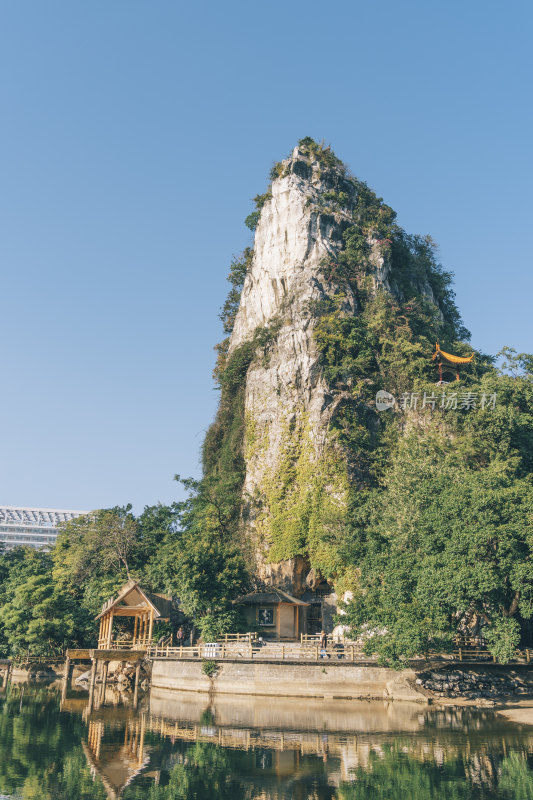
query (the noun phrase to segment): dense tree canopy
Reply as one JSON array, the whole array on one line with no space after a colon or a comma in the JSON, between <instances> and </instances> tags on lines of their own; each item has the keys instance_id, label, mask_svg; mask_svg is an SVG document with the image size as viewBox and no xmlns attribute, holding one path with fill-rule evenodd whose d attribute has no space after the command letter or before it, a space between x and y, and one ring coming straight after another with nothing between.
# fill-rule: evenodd
<instances>
[{"instance_id":1,"label":"dense tree canopy","mask_svg":"<svg viewBox=\"0 0 533 800\"><path fill-rule=\"evenodd\" d=\"M530 477L518 477L516 458L494 458L482 469L468 463L460 447L434 424L422 432L415 428L400 440L382 489L373 491L360 511L360 526L355 527L347 558L359 568L359 580L354 599L348 606L348 619L356 633L374 632L366 644L368 652L377 652L388 661L449 646L455 631L477 619L487 624L486 633L495 654L502 660L509 660L520 641L519 617L530 618L533 612L533 494Z\"/></svg>"}]
</instances>

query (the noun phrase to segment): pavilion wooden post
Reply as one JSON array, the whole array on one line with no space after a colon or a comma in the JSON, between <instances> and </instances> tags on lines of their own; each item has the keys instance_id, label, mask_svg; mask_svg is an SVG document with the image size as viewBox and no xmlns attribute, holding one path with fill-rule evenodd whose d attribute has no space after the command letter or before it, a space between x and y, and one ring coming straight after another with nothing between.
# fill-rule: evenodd
<instances>
[{"instance_id":1,"label":"pavilion wooden post","mask_svg":"<svg viewBox=\"0 0 533 800\"><path fill-rule=\"evenodd\" d=\"M147 644L150 645L152 641L153 629L154 613L152 608L150 612L149 627L148 636L148 640Z\"/></svg>"},{"instance_id":2,"label":"pavilion wooden post","mask_svg":"<svg viewBox=\"0 0 533 800\"><path fill-rule=\"evenodd\" d=\"M112 632L113 620L114 616L112 611L109 615L109 619L108 624L109 626L107 634L107 638L106 645L107 649L110 649L111 645L112 637Z\"/></svg>"},{"instance_id":3,"label":"pavilion wooden post","mask_svg":"<svg viewBox=\"0 0 533 800\"><path fill-rule=\"evenodd\" d=\"M99 634L98 639L98 647L100 648L102 642L103 636L103 628L104 620L103 616L100 620Z\"/></svg>"},{"instance_id":4,"label":"pavilion wooden post","mask_svg":"<svg viewBox=\"0 0 533 800\"><path fill-rule=\"evenodd\" d=\"M139 618L137 614L136 613L134 620L134 626L133 643L134 647L137 642L137 638L138 626Z\"/></svg>"}]
</instances>

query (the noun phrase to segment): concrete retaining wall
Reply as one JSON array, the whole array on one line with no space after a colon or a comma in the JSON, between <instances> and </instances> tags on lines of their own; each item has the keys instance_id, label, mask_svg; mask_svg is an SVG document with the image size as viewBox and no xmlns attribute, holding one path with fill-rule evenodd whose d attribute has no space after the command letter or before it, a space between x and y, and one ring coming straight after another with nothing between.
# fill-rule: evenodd
<instances>
[{"instance_id":1,"label":"concrete retaining wall","mask_svg":"<svg viewBox=\"0 0 533 800\"><path fill-rule=\"evenodd\" d=\"M152 687L156 688L209 693L286 697L317 697L329 699L391 699L426 703L427 699L415 685L415 671L408 669L398 672L390 669L346 663L327 662L303 664L253 662L245 660L217 662L216 674L210 679L202 672L202 661L188 660L154 659L152 674Z\"/></svg>"}]
</instances>

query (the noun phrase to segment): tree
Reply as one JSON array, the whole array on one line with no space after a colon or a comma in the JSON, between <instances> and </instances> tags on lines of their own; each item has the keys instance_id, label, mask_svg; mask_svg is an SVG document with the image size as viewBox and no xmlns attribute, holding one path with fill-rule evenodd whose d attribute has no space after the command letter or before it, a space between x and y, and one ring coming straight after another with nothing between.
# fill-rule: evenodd
<instances>
[{"instance_id":1,"label":"tree","mask_svg":"<svg viewBox=\"0 0 533 800\"><path fill-rule=\"evenodd\" d=\"M458 443L435 425L428 430L427 425L422 429L415 428L401 439L382 490L373 492L359 515L360 526L354 533L348 557L359 569L359 580L355 596L347 607L347 618L355 635L367 635L365 651L378 654L382 662L399 664L400 658L448 647L460 626L476 619L484 623L490 651L503 662L511 658L520 639L519 618L530 619L533 615L533 489L530 476L517 477L518 457L494 458L483 468L465 463L464 452L473 450L474 441Z\"/></svg>"},{"instance_id":2,"label":"tree","mask_svg":"<svg viewBox=\"0 0 533 800\"><path fill-rule=\"evenodd\" d=\"M125 508L116 508L100 512L94 530L100 542L100 551L104 567L108 569L115 569L118 573L124 568L128 581L131 577L129 563L130 557L134 550L138 534L138 522L131 513L131 504Z\"/></svg>"},{"instance_id":3,"label":"tree","mask_svg":"<svg viewBox=\"0 0 533 800\"><path fill-rule=\"evenodd\" d=\"M159 581L164 582L166 590L178 596L184 612L194 618L204 635L210 639L239 625L240 615L231 602L248 587L249 579L242 552L232 533L231 523L234 512L234 499L228 488L227 495L223 490L223 482L216 485L214 480L196 481L187 478L183 482L190 496L179 505L179 530L168 534L159 555L158 562Z\"/></svg>"},{"instance_id":4,"label":"tree","mask_svg":"<svg viewBox=\"0 0 533 800\"><path fill-rule=\"evenodd\" d=\"M168 506L159 503L153 506L146 506L141 514L137 519L137 536L136 545L130 559L133 572L141 582L143 587L151 591L164 591L168 581L161 569L161 555L166 539L178 535L180 514L178 502Z\"/></svg>"},{"instance_id":5,"label":"tree","mask_svg":"<svg viewBox=\"0 0 533 800\"><path fill-rule=\"evenodd\" d=\"M0 623L11 654L16 655L28 650L34 655L45 655L62 650L65 645L76 643L76 632L79 620L80 609L68 595L58 590L53 580L52 571L52 560L49 554L27 548L20 548L24 560L20 562L17 570L12 570L6 583L5 589L4 602L0 608Z\"/></svg>"},{"instance_id":6,"label":"tree","mask_svg":"<svg viewBox=\"0 0 533 800\"><path fill-rule=\"evenodd\" d=\"M95 511L64 524L60 533L53 551L54 577L62 591L76 598L88 616L92 616L100 609L102 602L111 596L127 580L133 577L132 564L136 562L136 554L140 547L138 522L131 513L131 506Z\"/></svg>"},{"instance_id":7,"label":"tree","mask_svg":"<svg viewBox=\"0 0 533 800\"><path fill-rule=\"evenodd\" d=\"M64 564L71 573L75 580L83 581L99 573L112 571L116 574L131 578L129 561L137 542L138 532L138 524L131 512L131 505L91 512L64 524L56 544L55 559L58 564Z\"/></svg>"}]
</instances>

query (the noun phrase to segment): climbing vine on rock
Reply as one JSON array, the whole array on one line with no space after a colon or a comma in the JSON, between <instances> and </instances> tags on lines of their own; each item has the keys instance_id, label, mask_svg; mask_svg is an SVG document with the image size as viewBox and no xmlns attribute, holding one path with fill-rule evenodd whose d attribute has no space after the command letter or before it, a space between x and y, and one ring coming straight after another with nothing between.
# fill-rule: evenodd
<instances>
[{"instance_id":1,"label":"climbing vine on rock","mask_svg":"<svg viewBox=\"0 0 533 800\"><path fill-rule=\"evenodd\" d=\"M278 459L275 468L265 476L261 486L263 515L258 520L258 531L260 540L269 543L268 559L274 562L300 555L308 555L311 565L326 575L335 575L340 568L336 558L338 551L337 543L346 535L345 523L346 517L348 482L345 459L333 436L317 450L317 444L307 415L300 410L287 415L282 426L282 437Z\"/></svg>"}]
</instances>

